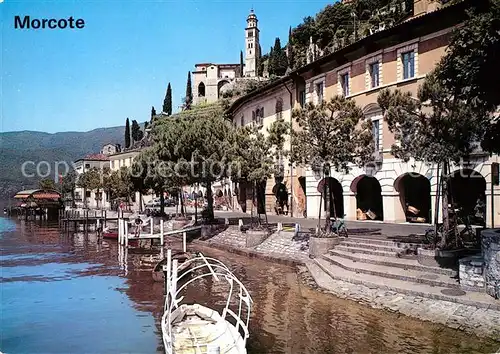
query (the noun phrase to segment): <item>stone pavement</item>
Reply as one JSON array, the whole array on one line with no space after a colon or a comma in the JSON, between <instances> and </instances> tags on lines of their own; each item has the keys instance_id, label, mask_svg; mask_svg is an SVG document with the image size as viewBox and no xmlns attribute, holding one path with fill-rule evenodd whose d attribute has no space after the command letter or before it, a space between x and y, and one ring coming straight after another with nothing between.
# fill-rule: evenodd
<instances>
[{"instance_id":1,"label":"stone pavement","mask_svg":"<svg viewBox=\"0 0 500 354\"><path fill-rule=\"evenodd\" d=\"M499 340L500 336L500 312L495 310L475 307L451 302L408 295L359 284L355 284L331 278L316 265L312 262L308 262L306 266L299 266L299 274L301 278L311 285L316 284L325 291L333 294L338 297L350 299L359 303L368 305L372 307L400 313L407 316L442 324L452 328Z\"/></svg>"},{"instance_id":2,"label":"stone pavement","mask_svg":"<svg viewBox=\"0 0 500 354\"><path fill-rule=\"evenodd\" d=\"M378 221L345 221L350 233L386 237L405 236L419 234L424 234L426 229L432 226L425 224L401 223L400 224L390 223L386 223ZM267 214L269 223L275 223L279 222L286 223L299 223L302 230L311 229L315 229L318 224L318 219L292 218L287 216ZM215 211L216 217L220 218L239 219L243 219L245 224L250 224L250 214L240 212L226 211ZM321 221L323 226L324 220Z\"/></svg>"}]
</instances>

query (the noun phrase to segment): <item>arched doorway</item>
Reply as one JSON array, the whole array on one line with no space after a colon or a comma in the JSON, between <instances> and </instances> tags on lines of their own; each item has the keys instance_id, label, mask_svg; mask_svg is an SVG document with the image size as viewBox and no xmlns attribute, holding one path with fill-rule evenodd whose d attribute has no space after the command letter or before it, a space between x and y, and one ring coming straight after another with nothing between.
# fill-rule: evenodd
<instances>
[{"instance_id":1,"label":"arched doorway","mask_svg":"<svg viewBox=\"0 0 500 354\"><path fill-rule=\"evenodd\" d=\"M364 175L356 177L351 186L351 190L356 194L357 212L357 220L383 220L383 202L380 183L375 177Z\"/></svg>"},{"instance_id":2,"label":"arched doorway","mask_svg":"<svg viewBox=\"0 0 500 354\"><path fill-rule=\"evenodd\" d=\"M323 210L326 211L327 209L326 202L326 197L324 189L324 184L328 182L328 187L330 198L330 213L331 217L338 217L343 218L344 214L343 191L342 185L337 179L330 177L325 177L319 182L318 186L318 190L323 196Z\"/></svg>"},{"instance_id":3,"label":"arched doorway","mask_svg":"<svg viewBox=\"0 0 500 354\"><path fill-rule=\"evenodd\" d=\"M226 84L230 84L229 83L227 80L223 80L219 82L218 83L218 97L220 98L222 97L221 90Z\"/></svg>"},{"instance_id":4,"label":"arched doorway","mask_svg":"<svg viewBox=\"0 0 500 354\"><path fill-rule=\"evenodd\" d=\"M401 204L405 212L406 220L412 222L430 223L432 219L431 212L431 188L430 181L423 175L416 173L405 173L397 178L394 183L395 190L400 193L399 194Z\"/></svg>"},{"instance_id":5,"label":"arched doorway","mask_svg":"<svg viewBox=\"0 0 500 354\"><path fill-rule=\"evenodd\" d=\"M451 173L448 182L448 201L455 209L459 209L460 216L470 216L471 223L477 225L485 225L486 217L486 179L478 172L471 169L462 169Z\"/></svg>"},{"instance_id":6,"label":"arched doorway","mask_svg":"<svg viewBox=\"0 0 500 354\"><path fill-rule=\"evenodd\" d=\"M205 84L203 82L200 82L199 86L198 84L198 97L205 97Z\"/></svg>"}]
</instances>

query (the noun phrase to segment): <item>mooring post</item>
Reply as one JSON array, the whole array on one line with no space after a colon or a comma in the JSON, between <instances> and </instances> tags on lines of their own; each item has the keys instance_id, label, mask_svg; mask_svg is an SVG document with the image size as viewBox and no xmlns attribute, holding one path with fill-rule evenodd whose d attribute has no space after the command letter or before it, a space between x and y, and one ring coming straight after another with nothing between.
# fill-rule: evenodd
<instances>
[{"instance_id":1,"label":"mooring post","mask_svg":"<svg viewBox=\"0 0 500 354\"><path fill-rule=\"evenodd\" d=\"M125 246L128 247L129 236L128 233L128 222L125 221L124 223L125 225Z\"/></svg>"},{"instance_id":2,"label":"mooring post","mask_svg":"<svg viewBox=\"0 0 500 354\"><path fill-rule=\"evenodd\" d=\"M163 250L164 242L164 223L163 219L160 219L160 242Z\"/></svg>"},{"instance_id":3,"label":"mooring post","mask_svg":"<svg viewBox=\"0 0 500 354\"><path fill-rule=\"evenodd\" d=\"M277 227L278 232L282 231L283 230L283 226L281 222L278 222Z\"/></svg>"},{"instance_id":4,"label":"mooring post","mask_svg":"<svg viewBox=\"0 0 500 354\"><path fill-rule=\"evenodd\" d=\"M165 287L165 296L170 291L171 269L172 266L171 261L171 249L168 249L167 252L167 271L165 277L166 278L164 283Z\"/></svg>"},{"instance_id":5,"label":"mooring post","mask_svg":"<svg viewBox=\"0 0 500 354\"><path fill-rule=\"evenodd\" d=\"M151 228L150 233L151 237L153 237L154 231L154 217L151 217Z\"/></svg>"},{"instance_id":6,"label":"mooring post","mask_svg":"<svg viewBox=\"0 0 500 354\"><path fill-rule=\"evenodd\" d=\"M243 226L243 220L241 219L238 220L238 225L239 231L241 231Z\"/></svg>"},{"instance_id":7,"label":"mooring post","mask_svg":"<svg viewBox=\"0 0 500 354\"><path fill-rule=\"evenodd\" d=\"M187 250L187 244L186 246L187 241L187 237L186 232L183 232L183 252L186 252Z\"/></svg>"}]
</instances>

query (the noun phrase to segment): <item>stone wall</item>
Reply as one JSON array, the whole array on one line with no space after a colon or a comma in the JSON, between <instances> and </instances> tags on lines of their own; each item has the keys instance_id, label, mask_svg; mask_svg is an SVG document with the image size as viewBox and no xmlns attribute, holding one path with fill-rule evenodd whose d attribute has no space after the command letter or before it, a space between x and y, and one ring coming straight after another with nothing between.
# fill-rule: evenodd
<instances>
[{"instance_id":1,"label":"stone wall","mask_svg":"<svg viewBox=\"0 0 500 354\"><path fill-rule=\"evenodd\" d=\"M488 229L481 232L482 245L482 252L485 264L485 272L486 292L490 295L498 299L500 298L500 229Z\"/></svg>"},{"instance_id":2,"label":"stone wall","mask_svg":"<svg viewBox=\"0 0 500 354\"><path fill-rule=\"evenodd\" d=\"M468 257L465 257L459 260L459 273L460 285L464 290L479 291L484 291L485 286L484 269L484 261L482 256L472 256Z\"/></svg>"}]
</instances>

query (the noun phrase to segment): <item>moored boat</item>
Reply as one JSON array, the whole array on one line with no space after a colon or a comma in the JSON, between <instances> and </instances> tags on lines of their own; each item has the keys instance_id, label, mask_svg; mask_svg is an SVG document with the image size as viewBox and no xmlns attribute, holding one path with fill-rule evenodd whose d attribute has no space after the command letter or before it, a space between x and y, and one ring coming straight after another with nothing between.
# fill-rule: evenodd
<instances>
[{"instance_id":1,"label":"moored boat","mask_svg":"<svg viewBox=\"0 0 500 354\"><path fill-rule=\"evenodd\" d=\"M184 267L190 264L190 269L179 272L178 260L172 258L171 250L167 250L167 265L164 265L166 295L164 313L161 324L164 346L167 354L213 353L238 354L246 354L246 342L249 336L248 326L249 322L252 300L246 288L224 264L218 260L204 256L200 254L183 262ZM184 298L182 294L186 288L209 277L218 282L226 282L228 290L226 304L223 310L219 312L201 304L195 304L182 303Z\"/></svg>"},{"instance_id":2,"label":"moored boat","mask_svg":"<svg viewBox=\"0 0 500 354\"><path fill-rule=\"evenodd\" d=\"M118 229L112 228L107 228L103 230L102 235L103 238L114 239L118 240Z\"/></svg>"}]
</instances>

